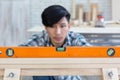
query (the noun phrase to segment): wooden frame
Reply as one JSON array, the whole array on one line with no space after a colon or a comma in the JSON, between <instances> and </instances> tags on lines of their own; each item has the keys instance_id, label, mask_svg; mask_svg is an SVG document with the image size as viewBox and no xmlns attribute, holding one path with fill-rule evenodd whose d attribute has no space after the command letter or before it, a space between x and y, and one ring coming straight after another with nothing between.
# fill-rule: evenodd
<instances>
[{"instance_id":1,"label":"wooden frame","mask_svg":"<svg viewBox=\"0 0 120 80\"><path fill-rule=\"evenodd\" d=\"M118 58L61 58L37 58L39 59L33 58L2 58L4 59L0 59L1 63L0 64L0 77L2 74L2 76L4 75L4 80L19 80L20 78L20 76L34 76L39 75L37 76L44 75L52 75L56 76L61 75L77 75L96 76L100 76L104 78L101 80L118 80L118 75L120 75L120 59ZM9 77L5 78L6 76L10 75L10 73L14 73L15 76L17 72L18 78L19 79L14 79L14 77ZM112 73L113 75L111 79L110 78L109 73ZM8 72L7 74L5 73L4 72L4 71ZM11 72L10 71L11 69Z\"/></svg>"}]
</instances>

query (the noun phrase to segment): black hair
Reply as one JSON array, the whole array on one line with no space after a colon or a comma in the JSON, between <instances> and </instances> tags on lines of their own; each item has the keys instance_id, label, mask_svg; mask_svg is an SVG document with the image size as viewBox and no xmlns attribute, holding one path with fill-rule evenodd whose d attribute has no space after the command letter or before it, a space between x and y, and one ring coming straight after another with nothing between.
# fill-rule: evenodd
<instances>
[{"instance_id":1,"label":"black hair","mask_svg":"<svg viewBox=\"0 0 120 80\"><path fill-rule=\"evenodd\" d=\"M70 14L63 6L57 5L53 5L51 6L50 6L45 9L44 10L41 15L42 19L42 22L44 26L48 27L52 27L53 25L54 24L58 22L61 18L66 17L66 18L69 23L70 18Z\"/></svg>"}]
</instances>

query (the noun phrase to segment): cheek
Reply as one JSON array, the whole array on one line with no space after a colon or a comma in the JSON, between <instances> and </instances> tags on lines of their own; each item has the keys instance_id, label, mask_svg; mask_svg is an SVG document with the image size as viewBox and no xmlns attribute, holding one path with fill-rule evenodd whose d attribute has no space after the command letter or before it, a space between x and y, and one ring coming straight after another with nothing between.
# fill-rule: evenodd
<instances>
[{"instance_id":1,"label":"cheek","mask_svg":"<svg viewBox=\"0 0 120 80\"><path fill-rule=\"evenodd\" d=\"M67 35L69 30L63 30L63 34L61 35L64 35L66 38L66 34Z\"/></svg>"},{"instance_id":2,"label":"cheek","mask_svg":"<svg viewBox=\"0 0 120 80\"><path fill-rule=\"evenodd\" d=\"M54 32L51 30L52 31L48 31L49 36L52 37L54 36Z\"/></svg>"},{"instance_id":3,"label":"cheek","mask_svg":"<svg viewBox=\"0 0 120 80\"><path fill-rule=\"evenodd\" d=\"M69 30L70 29L66 28L62 31L65 31L63 32L67 34Z\"/></svg>"}]
</instances>

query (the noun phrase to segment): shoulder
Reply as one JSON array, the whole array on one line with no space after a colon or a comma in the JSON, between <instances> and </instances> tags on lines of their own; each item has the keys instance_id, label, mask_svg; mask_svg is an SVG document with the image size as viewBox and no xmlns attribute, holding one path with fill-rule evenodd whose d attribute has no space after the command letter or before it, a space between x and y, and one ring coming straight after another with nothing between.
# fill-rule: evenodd
<instances>
[{"instance_id":1,"label":"shoulder","mask_svg":"<svg viewBox=\"0 0 120 80\"><path fill-rule=\"evenodd\" d=\"M86 40L86 39L82 34L73 32L70 31L68 35L68 36L71 40L72 45L75 46L90 46L90 45Z\"/></svg>"},{"instance_id":2,"label":"shoulder","mask_svg":"<svg viewBox=\"0 0 120 80\"><path fill-rule=\"evenodd\" d=\"M82 40L80 39L85 39L85 38L82 34L78 33L77 33L70 31L68 34L68 36L72 39L77 39Z\"/></svg>"},{"instance_id":3,"label":"shoulder","mask_svg":"<svg viewBox=\"0 0 120 80\"><path fill-rule=\"evenodd\" d=\"M47 38L47 32L43 30L44 31L42 31L38 34L33 34L31 38L26 42L23 44L21 45L26 46L44 46L45 44L45 42Z\"/></svg>"}]
</instances>

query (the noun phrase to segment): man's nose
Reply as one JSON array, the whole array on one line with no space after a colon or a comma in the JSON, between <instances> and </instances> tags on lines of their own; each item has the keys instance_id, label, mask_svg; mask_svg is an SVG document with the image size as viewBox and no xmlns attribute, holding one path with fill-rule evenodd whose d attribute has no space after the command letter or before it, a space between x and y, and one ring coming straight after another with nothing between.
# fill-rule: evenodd
<instances>
[{"instance_id":1,"label":"man's nose","mask_svg":"<svg viewBox=\"0 0 120 80\"><path fill-rule=\"evenodd\" d=\"M61 28L56 28L56 32L55 30L56 34L61 34Z\"/></svg>"}]
</instances>

